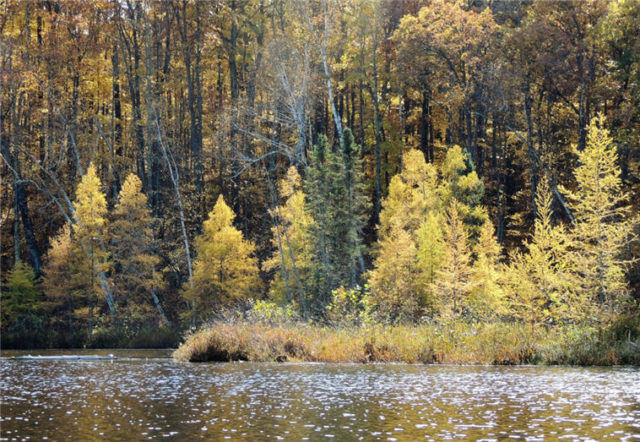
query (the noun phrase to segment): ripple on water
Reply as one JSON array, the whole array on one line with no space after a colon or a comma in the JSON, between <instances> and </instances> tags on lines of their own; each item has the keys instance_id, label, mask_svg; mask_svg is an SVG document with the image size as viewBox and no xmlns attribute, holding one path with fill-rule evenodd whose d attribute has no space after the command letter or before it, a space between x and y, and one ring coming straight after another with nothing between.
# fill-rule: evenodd
<instances>
[{"instance_id":1,"label":"ripple on water","mask_svg":"<svg viewBox=\"0 0 640 442\"><path fill-rule=\"evenodd\" d=\"M177 364L168 359L130 359L114 361L36 361L0 360L0 385L3 407L0 418L2 437L10 439L32 437L88 439L101 435L110 439L131 439L167 437L281 439L358 439L401 440L423 438L435 440L470 439L495 440L509 438L536 440L546 436L556 439L582 437L595 439L640 437L640 370L632 368L510 367L467 367L445 366L296 364Z\"/></svg>"}]
</instances>

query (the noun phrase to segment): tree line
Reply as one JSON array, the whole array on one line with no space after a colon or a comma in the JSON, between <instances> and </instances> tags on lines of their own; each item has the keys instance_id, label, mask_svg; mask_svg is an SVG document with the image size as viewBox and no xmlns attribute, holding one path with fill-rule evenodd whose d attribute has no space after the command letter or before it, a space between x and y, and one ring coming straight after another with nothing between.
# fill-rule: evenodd
<instances>
[{"instance_id":1,"label":"tree line","mask_svg":"<svg viewBox=\"0 0 640 442\"><path fill-rule=\"evenodd\" d=\"M304 318L320 320L356 309L359 317L391 322L435 317L488 319L516 317L535 325L545 321L599 320L632 308L637 278L634 238L638 139L638 3L633 1L554 2L333 0L305 1L255 0L130 2L6 1L2 17L0 122L3 182L0 209L2 219L3 329L90 330L106 326L132 334L147 326L200 324L225 305L266 298Z\"/></svg>"}]
</instances>

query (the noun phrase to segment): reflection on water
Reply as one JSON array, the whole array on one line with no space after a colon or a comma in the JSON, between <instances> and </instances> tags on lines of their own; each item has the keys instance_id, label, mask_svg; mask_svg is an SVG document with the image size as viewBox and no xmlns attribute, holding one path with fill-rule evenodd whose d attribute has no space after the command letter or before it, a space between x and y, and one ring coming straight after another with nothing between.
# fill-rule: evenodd
<instances>
[{"instance_id":1,"label":"reflection on water","mask_svg":"<svg viewBox=\"0 0 640 442\"><path fill-rule=\"evenodd\" d=\"M125 357L110 361L50 361L0 360L0 385L2 396L0 419L2 438L92 439L100 437L125 440L163 437L221 439L266 439L309 440L332 438L340 440L482 439L493 440L512 438L535 440L544 437L555 439L640 439L640 368L503 367L388 365L268 364L239 363L229 364L180 364L166 358L167 353L139 353L115 353Z\"/></svg>"}]
</instances>

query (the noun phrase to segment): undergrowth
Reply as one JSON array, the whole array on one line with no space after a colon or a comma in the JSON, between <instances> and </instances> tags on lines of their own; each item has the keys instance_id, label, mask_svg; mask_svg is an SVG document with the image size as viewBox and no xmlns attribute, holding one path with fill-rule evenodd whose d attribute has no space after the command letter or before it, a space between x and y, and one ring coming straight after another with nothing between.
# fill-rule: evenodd
<instances>
[{"instance_id":1,"label":"undergrowth","mask_svg":"<svg viewBox=\"0 0 640 442\"><path fill-rule=\"evenodd\" d=\"M491 323L483 324L449 323L385 326L379 324L333 327L294 322L272 323L245 320L232 322L218 321L186 337L184 342L174 353L175 360L196 362L211 361L291 361L368 363L379 362L476 364L510 365L523 364L615 365L620 364L640 364L640 348L636 342L640 336L640 319L623 319L606 329L572 325L541 328L533 332L521 323Z\"/></svg>"}]
</instances>

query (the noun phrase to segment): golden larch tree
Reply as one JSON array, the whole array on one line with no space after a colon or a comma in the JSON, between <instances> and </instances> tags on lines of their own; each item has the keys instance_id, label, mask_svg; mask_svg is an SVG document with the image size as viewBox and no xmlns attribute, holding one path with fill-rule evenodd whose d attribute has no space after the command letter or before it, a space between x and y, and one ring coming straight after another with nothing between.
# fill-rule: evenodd
<instances>
[{"instance_id":1,"label":"golden larch tree","mask_svg":"<svg viewBox=\"0 0 640 442\"><path fill-rule=\"evenodd\" d=\"M471 282L471 290L469 302L469 307L472 314L478 318L485 320L493 318L504 313L503 304L503 298L504 294L502 285L503 274L500 261L502 253L502 249L496 238L493 223L487 219L480 229L479 239L473 249L475 259L472 267Z\"/></svg>"},{"instance_id":2,"label":"golden larch tree","mask_svg":"<svg viewBox=\"0 0 640 442\"><path fill-rule=\"evenodd\" d=\"M442 225L444 221L443 215L434 211L432 211L427 214L426 218L420 226L416 233L417 253L418 283L427 306L434 307L435 302L432 291L433 284L437 278L439 270L444 258L444 247L443 236L444 234Z\"/></svg>"},{"instance_id":3,"label":"golden larch tree","mask_svg":"<svg viewBox=\"0 0 640 442\"><path fill-rule=\"evenodd\" d=\"M416 249L415 244L409 233L398 223L394 223L385 238L379 241L379 251L374 263L374 267L367 275L371 290L370 301L375 310L376 315L379 319L390 322L415 319L419 313L420 301L417 288Z\"/></svg>"},{"instance_id":4,"label":"golden larch tree","mask_svg":"<svg viewBox=\"0 0 640 442\"><path fill-rule=\"evenodd\" d=\"M264 262L263 267L266 271L272 270L276 272L270 286L270 296L279 303L295 301L301 309L306 301L307 291L305 284L310 275L309 274L312 263L312 240L310 236L310 229L314 221L306 206L306 197L303 191L301 178L295 167L291 166L288 170L287 174L279 183L279 194L284 202L270 212L275 222L271 230L273 235L272 244L275 250L271 258ZM301 288L304 293L299 293Z\"/></svg>"},{"instance_id":5,"label":"golden larch tree","mask_svg":"<svg viewBox=\"0 0 640 442\"><path fill-rule=\"evenodd\" d=\"M108 254L103 248L105 243L104 230L107 212L107 207L105 195L101 189L101 182L96 172L95 167L92 163L78 185L76 192L76 199L73 205L75 210L75 221L73 243L73 249L77 259L78 267L73 276L79 280L77 286L87 300L89 308L89 327L91 332L93 317L93 310L100 298L105 296L110 309L113 313L115 306L107 289L104 273L108 268Z\"/></svg>"},{"instance_id":6,"label":"golden larch tree","mask_svg":"<svg viewBox=\"0 0 640 442\"><path fill-rule=\"evenodd\" d=\"M258 262L254 256L255 246L252 242L244 239L242 232L232 225L235 215L231 209L220 195L213 209L209 214L203 225L203 232L196 238L195 245L197 257L194 263L194 273L190 286L185 293L185 298L195 306L193 314L202 319L210 315L216 307L230 304L235 301L259 295L260 285Z\"/></svg>"},{"instance_id":7,"label":"golden larch tree","mask_svg":"<svg viewBox=\"0 0 640 442\"><path fill-rule=\"evenodd\" d=\"M380 215L379 236L374 267L368 274L368 279L371 286L371 299L381 317L387 320L406 319L415 318L425 311L424 307L428 304L427 290L421 282L422 276L419 269L418 258L417 233L429 213L437 207L437 172L434 166L425 162L423 153L417 150L410 150L403 155L403 168L400 174L393 176L389 186L389 193L383 202L383 209ZM432 252L423 249L425 255Z\"/></svg>"},{"instance_id":8,"label":"golden larch tree","mask_svg":"<svg viewBox=\"0 0 640 442\"><path fill-rule=\"evenodd\" d=\"M591 297L602 307L608 305L612 309L617 301L621 300L627 291L626 271L629 263L623 256L624 250L633 238L633 229L636 221L629 218L630 208L627 204L628 196L622 189L621 171L617 163L617 151L609 132L604 126L605 122L604 117L600 115L590 122L585 149L577 154L579 165L574 172L577 183L577 191L569 193L577 222L573 231L573 260L581 277L578 282L583 293Z\"/></svg>"},{"instance_id":9,"label":"golden larch tree","mask_svg":"<svg viewBox=\"0 0 640 442\"><path fill-rule=\"evenodd\" d=\"M54 329L67 328L72 328L76 319L74 312L79 305L77 297L78 289L76 285L79 281L77 277L78 269L77 255L74 250L74 245L72 241L72 233L70 224L65 224L55 236L50 240L50 248L45 259L44 274L42 281L42 285L46 298L47 306L52 313L52 325Z\"/></svg>"},{"instance_id":10,"label":"golden larch tree","mask_svg":"<svg viewBox=\"0 0 640 442\"><path fill-rule=\"evenodd\" d=\"M380 215L380 225L378 231L379 238L384 238L388 233L394 223L398 223L413 235L425 218L427 212L435 208L437 204L436 190L437 186L437 171L433 165L426 163L422 152L412 149L403 155L403 168L400 174L394 176L390 182L388 195L383 202L383 209Z\"/></svg>"},{"instance_id":11,"label":"golden larch tree","mask_svg":"<svg viewBox=\"0 0 640 442\"><path fill-rule=\"evenodd\" d=\"M575 300L570 294L570 283L568 279L566 256L567 249L566 236L563 226L554 226L552 222L552 205L553 199L546 180L542 180L539 184L536 196L537 216L534 227L534 232L531 240L525 243L526 253L516 252L512 254L508 275L508 299L510 308L513 314L530 325L531 335L533 336L537 324L549 317L559 319L564 316L563 311L570 307L575 308Z\"/></svg>"},{"instance_id":12,"label":"golden larch tree","mask_svg":"<svg viewBox=\"0 0 640 442\"><path fill-rule=\"evenodd\" d=\"M157 270L160 259L154 252L153 218L147 204L147 198L142 192L142 183L135 174L129 174L125 181L119 194L119 201L114 208L108 228L109 249L113 265L111 280L117 302L127 313L127 320L139 323L154 317L159 318L164 324L168 323L156 292L161 285L161 278Z\"/></svg>"},{"instance_id":13,"label":"golden larch tree","mask_svg":"<svg viewBox=\"0 0 640 442\"><path fill-rule=\"evenodd\" d=\"M447 318L453 318L460 313L467 300L471 287L471 252L469 246L468 233L458 211L458 204L454 197L451 202L446 215L446 221L444 225L444 258L433 286L433 290L440 308L440 315Z\"/></svg>"}]
</instances>

